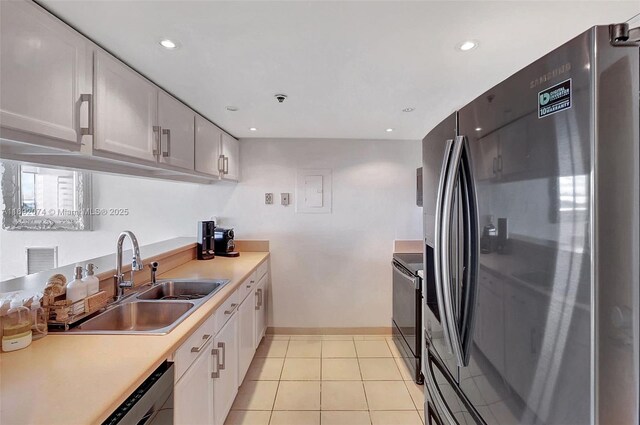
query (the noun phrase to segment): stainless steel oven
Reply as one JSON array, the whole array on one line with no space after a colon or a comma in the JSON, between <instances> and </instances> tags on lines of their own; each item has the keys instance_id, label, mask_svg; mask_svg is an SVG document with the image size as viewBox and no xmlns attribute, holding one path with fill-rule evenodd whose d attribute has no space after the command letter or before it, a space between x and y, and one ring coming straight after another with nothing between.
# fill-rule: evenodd
<instances>
[{"instance_id":1,"label":"stainless steel oven","mask_svg":"<svg viewBox=\"0 0 640 425\"><path fill-rule=\"evenodd\" d=\"M394 254L393 264L393 339L403 359L411 371L413 379L420 384L424 383L421 370L422 336L422 281L418 274L418 270L422 269L422 254L416 253Z\"/></svg>"}]
</instances>

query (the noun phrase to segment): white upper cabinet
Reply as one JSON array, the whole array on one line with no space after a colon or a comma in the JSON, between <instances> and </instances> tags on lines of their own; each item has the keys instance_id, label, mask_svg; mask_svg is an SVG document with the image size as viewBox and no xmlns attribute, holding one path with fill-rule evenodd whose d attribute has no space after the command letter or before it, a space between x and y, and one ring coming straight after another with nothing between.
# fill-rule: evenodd
<instances>
[{"instance_id":1,"label":"white upper cabinet","mask_svg":"<svg viewBox=\"0 0 640 425\"><path fill-rule=\"evenodd\" d=\"M27 136L46 137L44 142L39 138L38 143L55 142L70 142L69 147L73 150L79 150L82 135L81 126L87 127L91 89L91 48L89 42L66 25L33 3L18 1L0 1L0 86L2 90L0 98L0 120L3 137L12 138L11 130Z\"/></svg>"},{"instance_id":2,"label":"white upper cabinet","mask_svg":"<svg viewBox=\"0 0 640 425\"><path fill-rule=\"evenodd\" d=\"M94 64L95 74L95 126L94 149L154 162L158 161L155 154L159 152L160 136L157 125L158 88L152 84L140 75L112 57L100 51L96 51Z\"/></svg>"},{"instance_id":3,"label":"white upper cabinet","mask_svg":"<svg viewBox=\"0 0 640 425\"><path fill-rule=\"evenodd\" d=\"M194 170L195 112L160 89L158 96L158 124L161 130L161 147L160 162L191 170Z\"/></svg>"},{"instance_id":4,"label":"white upper cabinet","mask_svg":"<svg viewBox=\"0 0 640 425\"><path fill-rule=\"evenodd\" d=\"M220 150L222 131L212 123L200 116L196 115L195 124L196 122L195 149L195 170L213 176L218 177L220 173L219 170L222 166L220 158Z\"/></svg>"},{"instance_id":5,"label":"white upper cabinet","mask_svg":"<svg viewBox=\"0 0 640 425\"><path fill-rule=\"evenodd\" d=\"M222 178L226 180L237 181L239 180L239 141L226 133L222 133L221 152L222 150L223 159L222 170L223 168Z\"/></svg>"}]
</instances>

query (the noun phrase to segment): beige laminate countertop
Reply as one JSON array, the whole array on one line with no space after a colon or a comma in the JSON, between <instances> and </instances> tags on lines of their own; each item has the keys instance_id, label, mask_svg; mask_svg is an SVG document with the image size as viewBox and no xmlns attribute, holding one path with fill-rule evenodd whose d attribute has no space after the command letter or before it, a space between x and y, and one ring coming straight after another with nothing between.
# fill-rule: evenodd
<instances>
[{"instance_id":1,"label":"beige laminate countertop","mask_svg":"<svg viewBox=\"0 0 640 425\"><path fill-rule=\"evenodd\" d=\"M166 359L176 350L179 346L239 285L253 270L269 256L269 252L242 252L238 258L217 257L209 261L191 261L162 274L160 278L223 278L231 281L167 335L160 336L144 335L76 335L52 334L31 344L27 349L0 354L0 423L4 425L23 424L83 424L100 423L114 410Z\"/></svg>"}]
</instances>

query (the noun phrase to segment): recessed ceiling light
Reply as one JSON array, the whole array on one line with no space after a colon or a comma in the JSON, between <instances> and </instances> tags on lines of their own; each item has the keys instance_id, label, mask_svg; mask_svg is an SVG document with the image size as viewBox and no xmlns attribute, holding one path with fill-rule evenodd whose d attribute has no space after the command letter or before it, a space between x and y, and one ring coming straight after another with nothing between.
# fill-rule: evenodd
<instances>
[{"instance_id":1,"label":"recessed ceiling light","mask_svg":"<svg viewBox=\"0 0 640 425\"><path fill-rule=\"evenodd\" d=\"M249 130L252 131L257 131L257 128L253 127L250 127Z\"/></svg>"},{"instance_id":2,"label":"recessed ceiling light","mask_svg":"<svg viewBox=\"0 0 640 425\"><path fill-rule=\"evenodd\" d=\"M478 132L482 130L482 128L481 127L477 127L475 130L475 131L479 131Z\"/></svg>"},{"instance_id":3,"label":"recessed ceiling light","mask_svg":"<svg viewBox=\"0 0 640 425\"><path fill-rule=\"evenodd\" d=\"M226 110L233 112L235 112L239 110L239 108L235 106L226 106Z\"/></svg>"},{"instance_id":4,"label":"recessed ceiling light","mask_svg":"<svg viewBox=\"0 0 640 425\"><path fill-rule=\"evenodd\" d=\"M412 107L409 107L405 108L401 111L406 112L411 112L415 110L416 109Z\"/></svg>"},{"instance_id":5,"label":"recessed ceiling light","mask_svg":"<svg viewBox=\"0 0 640 425\"><path fill-rule=\"evenodd\" d=\"M473 49L477 47L479 42L471 40L467 40L457 45L457 49L458 49L462 51L468 51Z\"/></svg>"},{"instance_id":6,"label":"recessed ceiling light","mask_svg":"<svg viewBox=\"0 0 640 425\"><path fill-rule=\"evenodd\" d=\"M391 132L395 130L392 128L388 128L387 127L386 132Z\"/></svg>"},{"instance_id":7,"label":"recessed ceiling light","mask_svg":"<svg viewBox=\"0 0 640 425\"><path fill-rule=\"evenodd\" d=\"M160 41L160 44L165 48L170 50L175 49L178 47L176 43L173 41L169 39L164 39Z\"/></svg>"}]
</instances>

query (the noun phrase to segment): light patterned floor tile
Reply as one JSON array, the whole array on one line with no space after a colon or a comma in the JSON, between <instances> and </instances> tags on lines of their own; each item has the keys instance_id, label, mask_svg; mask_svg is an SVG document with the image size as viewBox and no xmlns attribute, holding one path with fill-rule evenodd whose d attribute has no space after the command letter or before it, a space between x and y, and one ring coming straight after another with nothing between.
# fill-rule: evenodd
<instances>
[{"instance_id":1,"label":"light patterned floor tile","mask_svg":"<svg viewBox=\"0 0 640 425\"><path fill-rule=\"evenodd\" d=\"M322 410L367 410L368 408L362 381L322 381L321 406Z\"/></svg>"},{"instance_id":2,"label":"light patterned floor tile","mask_svg":"<svg viewBox=\"0 0 640 425\"><path fill-rule=\"evenodd\" d=\"M393 338L387 338L386 341L391 352L393 357L394 357L398 358L403 356L396 344L393 340Z\"/></svg>"},{"instance_id":3,"label":"light patterned floor tile","mask_svg":"<svg viewBox=\"0 0 640 425\"><path fill-rule=\"evenodd\" d=\"M405 381L405 383L411 396L417 410L422 410L424 407L424 386L416 384L414 381Z\"/></svg>"},{"instance_id":4,"label":"light patterned floor tile","mask_svg":"<svg viewBox=\"0 0 640 425\"><path fill-rule=\"evenodd\" d=\"M347 340L349 341L353 341L353 336L351 335L323 335L322 338L323 341L343 341Z\"/></svg>"},{"instance_id":5,"label":"light patterned floor tile","mask_svg":"<svg viewBox=\"0 0 640 425\"><path fill-rule=\"evenodd\" d=\"M354 335L354 340L383 340L388 336L380 334L378 335Z\"/></svg>"},{"instance_id":6,"label":"light patterned floor tile","mask_svg":"<svg viewBox=\"0 0 640 425\"><path fill-rule=\"evenodd\" d=\"M293 358L289 357L285 359L281 380L293 381L300 380L321 380L321 358Z\"/></svg>"},{"instance_id":7,"label":"light patterned floor tile","mask_svg":"<svg viewBox=\"0 0 640 425\"><path fill-rule=\"evenodd\" d=\"M358 357L392 357L391 353L384 338L380 340L354 340Z\"/></svg>"},{"instance_id":8,"label":"light patterned floor tile","mask_svg":"<svg viewBox=\"0 0 640 425\"><path fill-rule=\"evenodd\" d=\"M289 341L290 337L290 335L272 334L268 334L264 336L265 340L284 340Z\"/></svg>"},{"instance_id":9,"label":"light patterned floor tile","mask_svg":"<svg viewBox=\"0 0 640 425\"><path fill-rule=\"evenodd\" d=\"M320 411L273 411L271 419L270 425L320 425Z\"/></svg>"},{"instance_id":10,"label":"light patterned floor tile","mask_svg":"<svg viewBox=\"0 0 640 425\"><path fill-rule=\"evenodd\" d=\"M320 410L320 381L280 381L275 402L274 410Z\"/></svg>"},{"instance_id":11,"label":"light patterned floor tile","mask_svg":"<svg viewBox=\"0 0 640 425\"><path fill-rule=\"evenodd\" d=\"M414 411L372 411L370 412L373 425L422 425L421 419L417 411L413 410Z\"/></svg>"},{"instance_id":12,"label":"light patterned floor tile","mask_svg":"<svg viewBox=\"0 0 640 425\"><path fill-rule=\"evenodd\" d=\"M321 411L321 425L371 425L370 417L368 411Z\"/></svg>"},{"instance_id":13,"label":"light patterned floor tile","mask_svg":"<svg viewBox=\"0 0 640 425\"><path fill-rule=\"evenodd\" d=\"M404 360L405 359L399 358L394 358L394 359L399 370L403 380L407 380L410 381L413 379L412 374L410 370Z\"/></svg>"},{"instance_id":14,"label":"light patterned floor tile","mask_svg":"<svg viewBox=\"0 0 640 425\"><path fill-rule=\"evenodd\" d=\"M278 381L280 378L285 358L267 357L255 357L252 362L247 373L245 380L271 380Z\"/></svg>"},{"instance_id":15,"label":"light patterned floor tile","mask_svg":"<svg viewBox=\"0 0 640 425\"><path fill-rule=\"evenodd\" d=\"M421 409L418 409L418 412L420 416L422 423L425 424L425 418L424 407L423 405Z\"/></svg>"},{"instance_id":16,"label":"light patterned floor tile","mask_svg":"<svg viewBox=\"0 0 640 425\"><path fill-rule=\"evenodd\" d=\"M354 380L361 381L361 375L358 360L357 358L322 358L322 380Z\"/></svg>"},{"instance_id":17,"label":"light patterned floor tile","mask_svg":"<svg viewBox=\"0 0 640 425\"><path fill-rule=\"evenodd\" d=\"M391 381L395 380L402 381L402 377L393 358L358 358L363 381L370 381L374 380L378 381Z\"/></svg>"},{"instance_id":18,"label":"light patterned floor tile","mask_svg":"<svg viewBox=\"0 0 640 425\"><path fill-rule=\"evenodd\" d=\"M224 424L227 425L269 425L271 415L271 411L259 411L233 410L230 411Z\"/></svg>"},{"instance_id":19,"label":"light patterned floor tile","mask_svg":"<svg viewBox=\"0 0 640 425\"><path fill-rule=\"evenodd\" d=\"M288 340L269 340L265 339L258 347L256 351L255 357L285 357L286 355L289 342Z\"/></svg>"},{"instance_id":20,"label":"light patterned floor tile","mask_svg":"<svg viewBox=\"0 0 640 425\"><path fill-rule=\"evenodd\" d=\"M345 341L337 340L331 340L327 341L322 341L322 358L344 358L357 357L354 342L351 340L343 340Z\"/></svg>"},{"instance_id":21,"label":"light patterned floor tile","mask_svg":"<svg viewBox=\"0 0 640 425\"><path fill-rule=\"evenodd\" d=\"M290 340L287 352L287 357L317 358L321 358L321 351L322 341L318 340L317 341L311 340Z\"/></svg>"},{"instance_id":22,"label":"light patterned floor tile","mask_svg":"<svg viewBox=\"0 0 640 425\"><path fill-rule=\"evenodd\" d=\"M366 395L370 410L415 410L414 404L403 381L365 381L364 384Z\"/></svg>"},{"instance_id":23,"label":"light patterned floor tile","mask_svg":"<svg viewBox=\"0 0 640 425\"><path fill-rule=\"evenodd\" d=\"M319 341L323 339L323 335L292 335L290 340L294 340L313 341Z\"/></svg>"},{"instance_id":24,"label":"light patterned floor tile","mask_svg":"<svg viewBox=\"0 0 640 425\"><path fill-rule=\"evenodd\" d=\"M238 393L232 407L235 410L271 410L273 407L276 394L279 385L278 381L245 381L239 389Z\"/></svg>"}]
</instances>

